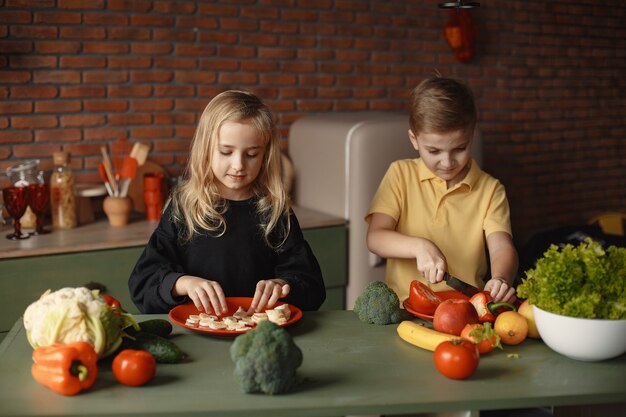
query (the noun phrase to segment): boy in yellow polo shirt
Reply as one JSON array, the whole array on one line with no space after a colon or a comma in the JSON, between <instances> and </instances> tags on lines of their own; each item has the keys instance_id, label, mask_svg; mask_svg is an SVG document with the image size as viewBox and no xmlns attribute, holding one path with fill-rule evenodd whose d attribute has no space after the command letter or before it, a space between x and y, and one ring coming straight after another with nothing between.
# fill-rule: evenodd
<instances>
[{"instance_id":1,"label":"boy in yellow polo shirt","mask_svg":"<svg viewBox=\"0 0 626 417\"><path fill-rule=\"evenodd\" d=\"M477 116L472 92L463 84L453 79L437 76L425 80L414 89L411 99L409 140L419 153L419 158L395 161L391 164L374 197L365 220L369 223L367 242L369 250L387 259L386 282L398 295L401 301L408 297L411 280L420 279L436 291L451 289L442 281L446 272L476 287L490 291L495 302L516 300L513 282L517 271L518 259L512 240L509 206L503 185L497 180L481 170L470 154ZM485 244L489 252L491 276L486 278L487 260Z\"/></svg>"}]
</instances>

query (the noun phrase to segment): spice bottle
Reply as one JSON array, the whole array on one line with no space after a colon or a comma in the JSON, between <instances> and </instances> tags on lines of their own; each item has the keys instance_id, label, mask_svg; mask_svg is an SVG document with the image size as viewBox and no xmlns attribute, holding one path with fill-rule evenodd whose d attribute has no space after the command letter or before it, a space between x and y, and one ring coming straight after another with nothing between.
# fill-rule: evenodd
<instances>
[{"instance_id":1,"label":"spice bottle","mask_svg":"<svg viewBox=\"0 0 626 417\"><path fill-rule=\"evenodd\" d=\"M77 224L76 205L75 188L75 180L71 169L69 165L70 155L68 152L53 152L53 162L55 166L50 180L51 200L53 227L59 229L67 229L75 227Z\"/></svg>"}]
</instances>

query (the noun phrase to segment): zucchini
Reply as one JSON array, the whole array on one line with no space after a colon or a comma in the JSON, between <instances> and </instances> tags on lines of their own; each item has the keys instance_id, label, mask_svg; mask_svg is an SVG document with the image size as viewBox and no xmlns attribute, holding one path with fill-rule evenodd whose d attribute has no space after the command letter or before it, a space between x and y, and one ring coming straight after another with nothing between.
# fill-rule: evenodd
<instances>
[{"instance_id":1,"label":"zucchini","mask_svg":"<svg viewBox=\"0 0 626 417\"><path fill-rule=\"evenodd\" d=\"M130 342L130 345L132 349L144 350L150 352L158 363L179 363L187 356L174 342L152 333L140 332L133 336L135 340Z\"/></svg>"},{"instance_id":2,"label":"zucchini","mask_svg":"<svg viewBox=\"0 0 626 417\"><path fill-rule=\"evenodd\" d=\"M145 321L138 323L140 328L139 332L148 333L154 334L163 337L167 337L171 334L173 330L173 326L168 320L160 319L150 319ZM138 333L134 329L130 328L125 331L131 335Z\"/></svg>"}]
</instances>

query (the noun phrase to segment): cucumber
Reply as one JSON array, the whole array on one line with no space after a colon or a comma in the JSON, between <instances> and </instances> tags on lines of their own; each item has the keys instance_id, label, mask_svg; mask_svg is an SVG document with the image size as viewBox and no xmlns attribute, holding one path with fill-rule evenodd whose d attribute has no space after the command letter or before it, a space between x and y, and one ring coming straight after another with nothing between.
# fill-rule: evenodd
<instances>
[{"instance_id":1,"label":"cucumber","mask_svg":"<svg viewBox=\"0 0 626 417\"><path fill-rule=\"evenodd\" d=\"M187 356L174 342L152 333L140 332L132 336L136 339L130 343L133 349L144 350L150 352L158 363L179 363Z\"/></svg>"},{"instance_id":2,"label":"cucumber","mask_svg":"<svg viewBox=\"0 0 626 417\"><path fill-rule=\"evenodd\" d=\"M161 319L151 319L139 323L140 329L141 332L154 334L162 337L166 337L170 335L173 331L173 327L171 323L167 320Z\"/></svg>"}]
</instances>

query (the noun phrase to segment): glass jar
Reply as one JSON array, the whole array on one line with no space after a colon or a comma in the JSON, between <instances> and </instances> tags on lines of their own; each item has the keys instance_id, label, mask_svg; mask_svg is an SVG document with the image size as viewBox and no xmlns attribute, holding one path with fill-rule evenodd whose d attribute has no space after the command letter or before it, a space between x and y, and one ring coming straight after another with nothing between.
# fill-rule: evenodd
<instances>
[{"instance_id":1,"label":"glass jar","mask_svg":"<svg viewBox=\"0 0 626 417\"><path fill-rule=\"evenodd\" d=\"M39 177L37 173L37 166L40 161L36 159L26 160L16 165L9 167L6 171L12 185L16 187L26 187L32 184L35 184L39 182ZM26 229L35 228L36 224L36 217L29 205L24 214L20 219L21 226Z\"/></svg>"},{"instance_id":2,"label":"glass jar","mask_svg":"<svg viewBox=\"0 0 626 417\"><path fill-rule=\"evenodd\" d=\"M53 152L53 162L55 166L50 179L51 207L52 213L53 227L59 229L67 229L76 227L77 223L77 219L75 189L75 182L72 170L69 165L71 155L67 152Z\"/></svg>"}]
</instances>

